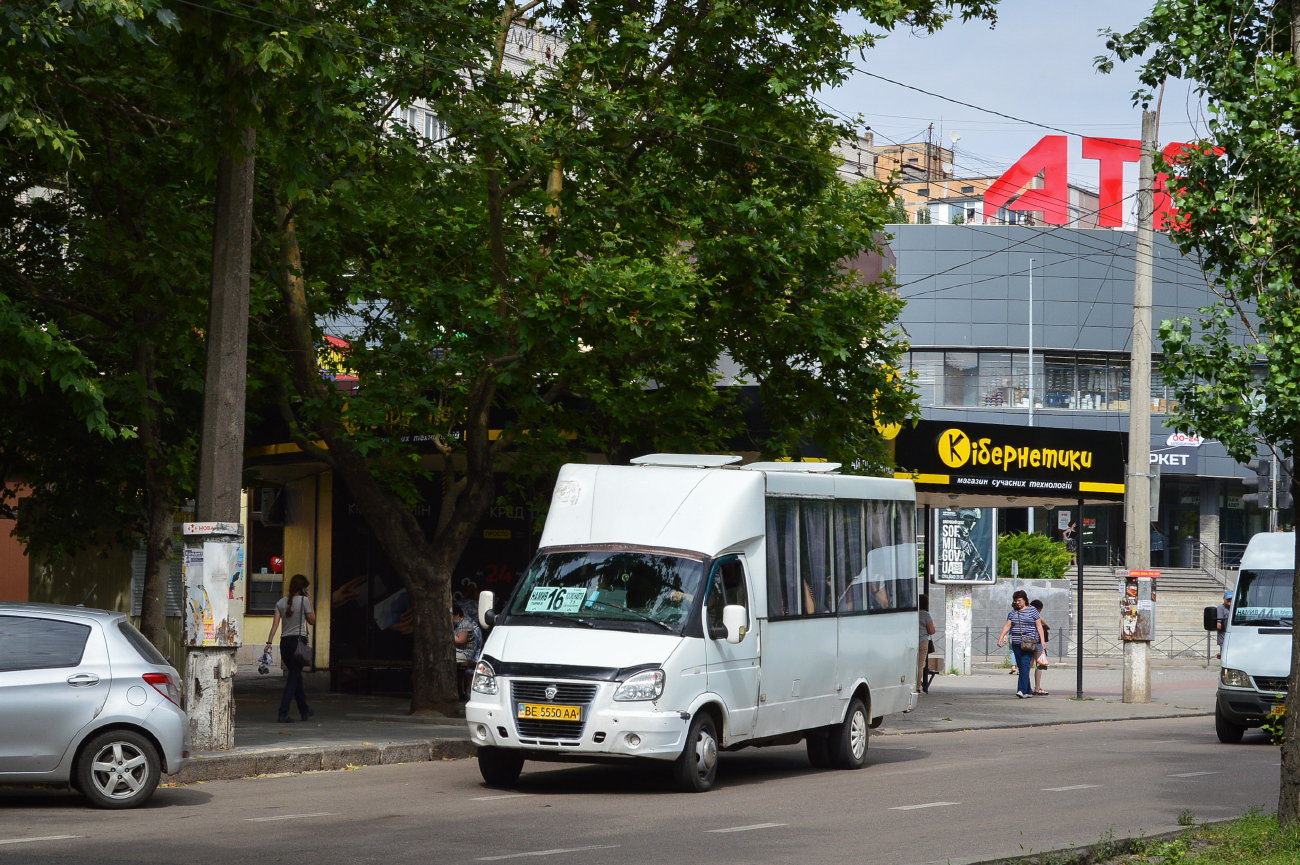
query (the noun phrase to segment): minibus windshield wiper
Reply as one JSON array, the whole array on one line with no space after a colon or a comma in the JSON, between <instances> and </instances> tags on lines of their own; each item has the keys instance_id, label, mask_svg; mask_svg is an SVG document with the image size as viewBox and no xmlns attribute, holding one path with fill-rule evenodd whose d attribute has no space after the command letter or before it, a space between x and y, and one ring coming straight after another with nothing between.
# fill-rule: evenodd
<instances>
[{"instance_id":1,"label":"minibus windshield wiper","mask_svg":"<svg viewBox=\"0 0 1300 865\"><path fill-rule=\"evenodd\" d=\"M670 632L676 633L675 627L641 612L622 606L598 600L589 599L586 603L591 604L597 604L601 606L629 613L645 621L650 622L661 627Z\"/></svg>"}]
</instances>

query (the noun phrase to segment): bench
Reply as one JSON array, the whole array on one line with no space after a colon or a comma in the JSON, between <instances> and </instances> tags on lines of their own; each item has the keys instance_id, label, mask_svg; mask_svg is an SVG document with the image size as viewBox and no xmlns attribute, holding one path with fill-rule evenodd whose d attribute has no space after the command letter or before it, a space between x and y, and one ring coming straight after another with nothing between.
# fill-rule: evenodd
<instances>
[{"instance_id":1,"label":"bench","mask_svg":"<svg viewBox=\"0 0 1300 865\"><path fill-rule=\"evenodd\" d=\"M923 674L922 691L927 694L933 678L943 673L945 659L942 654L930 654L927 659L926 668Z\"/></svg>"}]
</instances>

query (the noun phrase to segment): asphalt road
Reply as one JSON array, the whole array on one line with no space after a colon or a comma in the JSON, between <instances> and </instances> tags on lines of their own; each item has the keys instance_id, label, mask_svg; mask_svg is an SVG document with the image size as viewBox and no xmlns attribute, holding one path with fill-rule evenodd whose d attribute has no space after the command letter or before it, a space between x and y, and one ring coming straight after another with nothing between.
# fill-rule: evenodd
<instances>
[{"instance_id":1,"label":"asphalt road","mask_svg":"<svg viewBox=\"0 0 1300 865\"><path fill-rule=\"evenodd\" d=\"M1186 808L1202 820L1235 816L1250 807L1275 808L1280 755L1255 732L1239 747L1218 744L1210 718L1180 718L873 738L866 767L859 772L812 771L800 746L745 751L723 756L718 788L703 796L673 793L662 773L638 767L527 764L515 791L485 788L474 760L359 768L355 770L218 782L160 790L147 808L131 812L96 812L65 791L0 790L0 865L121 862L216 863L445 863L522 860L582 865L629 862L924 863L1007 855L1094 842L1107 830L1117 835L1168 830Z\"/></svg>"}]
</instances>

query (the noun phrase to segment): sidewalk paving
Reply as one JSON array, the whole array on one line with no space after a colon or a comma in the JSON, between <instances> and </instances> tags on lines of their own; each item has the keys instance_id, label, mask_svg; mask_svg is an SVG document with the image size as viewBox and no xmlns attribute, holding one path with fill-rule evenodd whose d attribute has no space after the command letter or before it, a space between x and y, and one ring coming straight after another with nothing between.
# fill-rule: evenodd
<instances>
[{"instance_id":1,"label":"sidewalk paving","mask_svg":"<svg viewBox=\"0 0 1300 865\"><path fill-rule=\"evenodd\" d=\"M308 721L281 725L276 719L283 680L280 676L261 677L241 672L235 682L236 709L235 748L227 751L195 753L183 771L164 780L176 784L283 773L343 769L347 767L464 758L475 754L463 719L411 718L406 698L311 692L308 700L316 714ZM1075 701L1075 668L1070 665L1051 668L1044 676L1044 686L1052 695L1025 700L1014 698L1015 680L999 666L977 666L969 677L940 676L913 712L889 717L872 735L900 735L930 732L1212 715L1219 668L1183 661L1158 662L1152 665L1153 701L1146 705L1121 703L1122 662L1089 661L1085 670L1085 701Z\"/></svg>"},{"instance_id":2,"label":"sidewalk paving","mask_svg":"<svg viewBox=\"0 0 1300 865\"><path fill-rule=\"evenodd\" d=\"M167 783L185 783L291 772L340 769L355 766L463 758L474 754L463 719L416 719L409 716L409 701L404 698L308 692L309 704L316 714L307 722L299 722L296 706L291 713L296 723L283 724L276 721L283 678L279 676L258 677L240 673L235 680L236 718L234 748L226 751L192 752L192 759L180 773L166 777Z\"/></svg>"},{"instance_id":3,"label":"sidewalk paving","mask_svg":"<svg viewBox=\"0 0 1300 865\"><path fill-rule=\"evenodd\" d=\"M977 665L970 676L942 676L934 678L929 693L921 696L919 705L910 713L887 717L873 735L893 735L954 730L964 730L1213 715L1219 671L1217 666L1206 667L1199 662L1172 660L1152 663L1152 702L1148 704L1126 704L1122 702L1122 659L1098 659L1085 661L1084 700L1076 700L1076 670L1071 662L1052 667L1044 673L1043 686L1050 694L1025 700L1015 698L1016 681L1003 666Z\"/></svg>"}]
</instances>

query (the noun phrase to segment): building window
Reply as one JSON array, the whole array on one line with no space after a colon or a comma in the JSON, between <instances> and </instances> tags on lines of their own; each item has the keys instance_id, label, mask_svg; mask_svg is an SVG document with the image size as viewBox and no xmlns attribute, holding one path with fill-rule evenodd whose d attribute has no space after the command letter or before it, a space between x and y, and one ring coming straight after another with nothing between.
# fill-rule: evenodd
<instances>
[{"instance_id":1,"label":"building window","mask_svg":"<svg viewBox=\"0 0 1300 865\"><path fill-rule=\"evenodd\" d=\"M917 195L924 197L930 195L930 190L927 186L927 188L922 188L917 190Z\"/></svg>"},{"instance_id":2,"label":"building window","mask_svg":"<svg viewBox=\"0 0 1300 865\"><path fill-rule=\"evenodd\" d=\"M973 194L976 188L972 185L960 186L960 194Z\"/></svg>"},{"instance_id":3,"label":"building window","mask_svg":"<svg viewBox=\"0 0 1300 865\"><path fill-rule=\"evenodd\" d=\"M904 372L910 369L921 407L941 406L1013 409L1028 409L1031 388L1029 358L1025 351L931 351L911 351L910 362L903 365ZM1101 412L1128 412L1130 397L1130 363L1127 357L1095 352L1035 352L1033 359L1032 389L1035 408ZM1172 406L1158 371L1153 371L1151 410L1155 413L1166 413Z\"/></svg>"},{"instance_id":4,"label":"building window","mask_svg":"<svg viewBox=\"0 0 1300 865\"><path fill-rule=\"evenodd\" d=\"M953 406L979 406L979 354L975 352L946 352L944 366L944 405Z\"/></svg>"}]
</instances>

